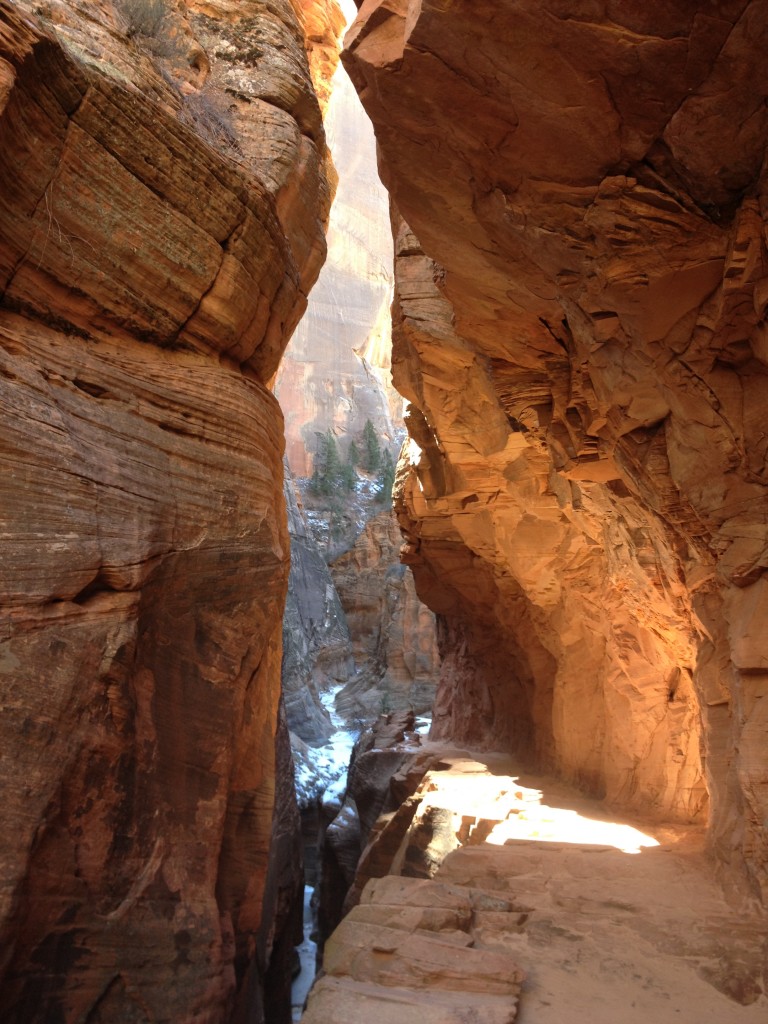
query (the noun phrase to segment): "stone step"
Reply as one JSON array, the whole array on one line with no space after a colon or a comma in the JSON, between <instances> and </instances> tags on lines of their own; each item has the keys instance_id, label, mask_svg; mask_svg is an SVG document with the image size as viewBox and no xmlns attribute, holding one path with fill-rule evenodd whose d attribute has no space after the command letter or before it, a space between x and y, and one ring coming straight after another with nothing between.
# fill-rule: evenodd
<instances>
[{"instance_id":1,"label":"stone step","mask_svg":"<svg viewBox=\"0 0 768 1024\"><path fill-rule=\"evenodd\" d=\"M329 976L346 976L359 981L365 980L383 986L440 989L473 993L480 992L516 998L524 976L507 955L493 950L471 948L471 935L452 931L442 938L440 932L429 932L419 929L412 932L359 920L353 910L341 923L327 942L324 955L324 969Z\"/></svg>"},{"instance_id":2,"label":"stone step","mask_svg":"<svg viewBox=\"0 0 768 1024\"><path fill-rule=\"evenodd\" d=\"M480 1024L513 1024L517 1011L517 998L478 992L446 992L436 988L417 990L405 987L387 987L342 977L325 976L316 983L310 996L308 1006L301 1019L302 1024L411 1024L466 1024L470 1021Z\"/></svg>"}]
</instances>

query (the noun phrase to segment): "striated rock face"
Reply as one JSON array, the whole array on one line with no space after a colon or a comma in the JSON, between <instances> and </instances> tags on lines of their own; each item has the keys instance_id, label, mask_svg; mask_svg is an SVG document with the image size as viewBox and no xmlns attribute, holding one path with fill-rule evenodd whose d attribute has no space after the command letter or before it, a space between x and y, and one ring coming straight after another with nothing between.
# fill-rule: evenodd
<instances>
[{"instance_id":1,"label":"striated rock face","mask_svg":"<svg viewBox=\"0 0 768 1024\"><path fill-rule=\"evenodd\" d=\"M250 92L230 96L235 139L221 151L185 105L213 65L179 6L167 30L179 45L167 61L125 35L124 8L108 3L0 3L0 404L3 463L0 644L0 775L5 826L0 844L0 1014L8 1022L127 1021L215 1024L259 1005L258 984L290 924L285 897L297 880L269 866L273 833L283 853L297 832L287 804L273 822L274 789L289 777L289 752L276 756L282 612L288 569L288 543L282 494L282 420L267 386L321 260L329 190L323 174L324 140L298 26L288 0L265 3L196 3L209 33L219 17L222 39L246 12L276 47ZM38 6L58 35L46 32L32 14Z\"/></svg>"},{"instance_id":2,"label":"striated rock face","mask_svg":"<svg viewBox=\"0 0 768 1024\"><path fill-rule=\"evenodd\" d=\"M344 0L339 0L338 4L332 0L291 0L303 32L313 87L323 111L327 109L332 90L331 82L339 64L340 40L343 34L345 26Z\"/></svg>"},{"instance_id":3,"label":"striated rock face","mask_svg":"<svg viewBox=\"0 0 768 1024\"><path fill-rule=\"evenodd\" d=\"M350 628L353 654L360 672L339 693L336 704L342 715L369 720L382 712L412 710L418 714L429 711L432 706L439 669L433 614L417 599L412 574L397 562L402 540L396 520L389 510L369 520L352 549L331 563L331 573Z\"/></svg>"},{"instance_id":4,"label":"striated rock face","mask_svg":"<svg viewBox=\"0 0 768 1024\"><path fill-rule=\"evenodd\" d=\"M372 882L364 892L364 905L355 907L336 930L326 947L323 976L312 991L303 1024L323 1024L330 1020L352 1023L371 1015L387 1024L424 1022L428 1024L459 1024L474 1019L493 1024L514 1024L524 974L510 957L508 951L483 941L482 933L473 929L473 920L488 917L482 913L490 905L511 931L520 915L510 902L477 891L418 880L389 877Z\"/></svg>"},{"instance_id":5,"label":"striated rock face","mask_svg":"<svg viewBox=\"0 0 768 1024\"><path fill-rule=\"evenodd\" d=\"M694 820L710 813L712 843L722 861L745 867L754 888L766 891L768 652L759 626L766 614L766 345L765 173L767 20L762 2L610 4L366 0L347 39L347 65L376 127L382 177L407 225L398 225L394 381L410 401L411 464L401 463L399 511L419 594L439 615L444 665L434 734L514 749L617 804L647 813Z\"/></svg>"}]
</instances>

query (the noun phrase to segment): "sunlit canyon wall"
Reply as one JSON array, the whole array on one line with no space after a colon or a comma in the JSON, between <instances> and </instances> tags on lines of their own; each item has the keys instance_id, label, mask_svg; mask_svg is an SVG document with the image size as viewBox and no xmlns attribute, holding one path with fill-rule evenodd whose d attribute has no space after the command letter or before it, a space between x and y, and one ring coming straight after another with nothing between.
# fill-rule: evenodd
<instances>
[{"instance_id":1,"label":"sunlit canyon wall","mask_svg":"<svg viewBox=\"0 0 768 1024\"><path fill-rule=\"evenodd\" d=\"M317 435L332 429L344 454L352 437L360 439L366 420L370 420L382 440L394 441L396 428L402 433L402 399L395 398L388 380L391 340L390 306L393 292L393 258L387 194L377 177L375 137L345 70L339 66L334 77L325 122L326 131L337 174L337 185L328 231L328 258L310 298L308 309L292 339L280 369L276 390L285 417L286 451L291 472L297 477L311 476ZM345 12L353 18L354 4L346 3Z\"/></svg>"},{"instance_id":2,"label":"sunlit canyon wall","mask_svg":"<svg viewBox=\"0 0 768 1024\"><path fill-rule=\"evenodd\" d=\"M396 206L396 286L393 369L395 384L410 401L411 458L400 465L398 509L419 594L437 614L444 659L434 734L510 750L627 809L685 821L707 821L716 855L757 892L768 885L766 831L768 804L768 606L766 378L766 67L767 19L761 2L636 4L479 0L366 0L347 39L346 63L376 129L382 177Z\"/></svg>"}]
</instances>

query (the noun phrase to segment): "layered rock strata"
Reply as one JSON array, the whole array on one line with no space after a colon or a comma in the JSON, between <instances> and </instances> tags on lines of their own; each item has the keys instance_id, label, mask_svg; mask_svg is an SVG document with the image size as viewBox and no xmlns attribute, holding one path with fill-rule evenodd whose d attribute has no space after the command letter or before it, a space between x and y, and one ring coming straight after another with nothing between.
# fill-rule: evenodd
<instances>
[{"instance_id":1,"label":"layered rock strata","mask_svg":"<svg viewBox=\"0 0 768 1024\"><path fill-rule=\"evenodd\" d=\"M644 813L693 820L710 813L712 844L722 862L743 869L754 891L766 891L767 654L760 625L766 614L766 443L762 397L766 389L765 109L767 19L761 2L614 4L366 1L347 39L347 66L376 128L382 177L410 229L398 221L394 381L411 402L412 461L401 466L399 510L419 594L439 616L444 663L434 734L511 748L609 800Z\"/></svg>"},{"instance_id":2,"label":"layered rock strata","mask_svg":"<svg viewBox=\"0 0 768 1024\"><path fill-rule=\"evenodd\" d=\"M261 1020L259 988L275 950L291 938L289 898L299 882L297 856L271 862L270 845L286 854L299 827L286 792L274 817L275 788L289 780L289 752L276 756L282 612L289 565L282 493L282 432L279 406L266 388L321 262L329 195L320 112L312 94L302 36L289 1L192 4L203 21L174 6L158 40L127 34L126 4L60 2L0 4L0 400L3 451L0 649L2 785L5 828L0 843L0 1014L8 1022L171 1020L180 1024L219 1024L235 1012ZM189 96L207 97L207 83L224 99L224 132L207 130ZM251 42L237 35L246 28L265 42L258 76L240 74ZM232 59L222 73L213 51L224 39Z\"/></svg>"},{"instance_id":3,"label":"layered rock strata","mask_svg":"<svg viewBox=\"0 0 768 1024\"><path fill-rule=\"evenodd\" d=\"M459 1024L468 1020L481 1020L490 1024L513 1024L523 975L505 951L482 943L471 925L476 915L491 907L498 918L506 916L515 923L519 916L510 901L490 898L483 893L419 880L388 877L368 884L361 903L348 915L327 944L323 978L315 985L302 1021L306 1024L325 1024L328 1020L349 1024L371 1016L388 1024Z\"/></svg>"}]
</instances>

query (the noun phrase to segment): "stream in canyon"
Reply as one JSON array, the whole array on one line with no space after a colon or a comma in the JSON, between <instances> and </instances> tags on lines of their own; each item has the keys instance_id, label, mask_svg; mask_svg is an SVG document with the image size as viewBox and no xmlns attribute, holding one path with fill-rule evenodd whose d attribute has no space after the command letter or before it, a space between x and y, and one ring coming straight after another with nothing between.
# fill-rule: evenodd
<instances>
[{"instance_id":1,"label":"stream in canyon","mask_svg":"<svg viewBox=\"0 0 768 1024\"><path fill-rule=\"evenodd\" d=\"M357 735L348 728L335 709L336 691L331 690L321 696L322 704L330 716L334 731L326 744L311 751L311 757L300 765L296 775L297 798L303 815L315 820L317 816L309 809L314 805L321 804L330 797L339 802L343 799L347 773ZM317 924L313 900L317 875L316 850L305 870L306 879L303 908L303 941L297 948L299 971L292 984L291 1000L292 1020L298 1021L316 974L317 943L315 938ZM318 779L323 787L321 795L317 795Z\"/></svg>"},{"instance_id":2,"label":"stream in canyon","mask_svg":"<svg viewBox=\"0 0 768 1024\"><path fill-rule=\"evenodd\" d=\"M297 796L303 815L311 817L317 835L316 815L309 808L321 804L330 798L339 803L343 800L347 773L357 734L350 730L335 710L336 690L322 694L321 700L331 719L334 730L328 742L323 746L312 750L311 767L304 761L296 775ZM305 869L306 881L304 889L303 918L303 941L297 948L299 971L293 981L291 995L292 1020L298 1022L317 971L317 943L315 939L317 923L313 900L318 869L315 850L310 863ZM320 796L316 795L318 779L324 787Z\"/></svg>"}]
</instances>

